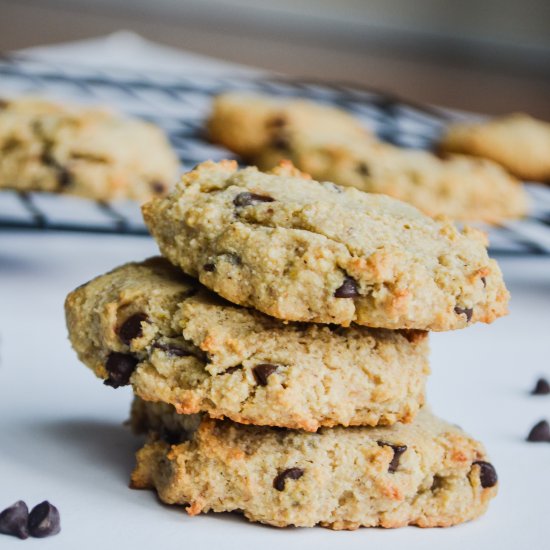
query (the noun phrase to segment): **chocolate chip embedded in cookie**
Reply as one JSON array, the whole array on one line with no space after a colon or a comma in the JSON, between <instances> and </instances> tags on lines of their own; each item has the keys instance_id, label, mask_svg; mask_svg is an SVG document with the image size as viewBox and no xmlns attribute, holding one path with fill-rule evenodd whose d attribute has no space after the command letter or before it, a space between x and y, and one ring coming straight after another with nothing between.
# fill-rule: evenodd
<instances>
[{"instance_id":1,"label":"chocolate chip embedded in cookie","mask_svg":"<svg viewBox=\"0 0 550 550\"><path fill-rule=\"evenodd\" d=\"M414 333L353 326L348 328L284 323L253 310L239 307L224 301L185 277L165 259L157 258L138 264L127 264L82 286L69 295L66 302L67 320L70 338L82 361L109 385L116 388L131 383L136 394L147 400L171 403L182 413L205 411L214 417L227 417L238 422L315 430L324 425L372 425L411 421L424 402L424 386L429 371L427 332Z\"/></svg>"},{"instance_id":2,"label":"chocolate chip embedded in cookie","mask_svg":"<svg viewBox=\"0 0 550 550\"><path fill-rule=\"evenodd\" d=\"M254 168L238 170L235 162L224 161L219 163L206 162L184 176L173 193L165 198L152 201L143 207L144 218L163 255L182 270L231 302L251 307L283 320L349 325L353 322L362 325L392 329L451 330L477 322L490 322L507 313L508 295L498 265L487 256L485 237L478 231L467 229L461 232L450 222L431 219L411 206L385 196L364 193L352 188L344 188L303 178L289 165L280 166L274 173L263 173ZM227 257L238 257L238 262L227 261Z\"/></svg>"},{"instance_id":3,"label":"chocolate chip embedded in cookie","mask_svg":"<svg viewBox=\"0 0 550 550\"><path fill-rule=\"evenodd\" d=\"M324 428L315 434L299 431L240 425L231 422L175 414L173 407L136 400L131 418L134 425L151 433L148 443L137 454L137 466L131 477L133 488L155 488L162 502L187 506L188 514L241 510L249 520L279 526L313 526L318 524L335 529L355 529L361 526L398 527L412 524L424 527L449 526L473 519L482 514L497 491L497 472L488 460L483 446L461 430L437 418L423 409L412 423L380 428ZM186 443L171 445L158 436L164 426L176 431L185 432Z\"/></svg>"}]
</instances>

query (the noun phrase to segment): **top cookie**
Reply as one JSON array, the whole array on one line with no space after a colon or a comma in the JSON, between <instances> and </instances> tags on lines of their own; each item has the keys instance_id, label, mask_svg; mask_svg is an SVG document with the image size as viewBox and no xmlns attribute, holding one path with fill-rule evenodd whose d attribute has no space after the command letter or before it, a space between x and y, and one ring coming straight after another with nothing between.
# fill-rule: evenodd
<instances>
[{"instance_id":1,"label":"top cookie","mask_svg":"<svg viewBox=\"0 0 550 550\"><path fill-rule=\"evenodd\" d=\"M292 100L239 92L230 92L218 96L214 99L212 115L208 122L209 134L212 140L223 145L237 154L250 160L263 152L267 147L272 146L284 149L290 135L298 133L318 139L327 139L335 134L351 141L368 142L373 139L370 133L353 117L344 111L325 105L299 99Z\"/></svg>"},{"instance_id":2,"label":"top cookie","mask_svg":"<svg viewBox=\"0 0 550 550\"><path fill-rule=\"evenodd\" d=\"M442 150L447 151L465 153L491 159L499 163L513 174L522 179L539 181L550 182L550 124L521 113L517 113L481 122L472 122L456 123L449 126L441 141Z\"/></svg>"},{"instance_id":3,"label":"top cookie","mask_svg":"<svg viewBox=\"0 0 550 550\"><path fill-rule=\"evenodd\" d=\"M490 322L507 312L508 295L498 265L488 257L483 234L468 228L461 232L450 222L432 220L409 205L382 195L367 194L357 190L311 180L287 164L271 174L260 173L255 167L239 170L233 161L203 163L186 175L168 197L151 201L143 207L144 218L165 257L211 289L232 302L255 308L280 319L347 325L351 323L391 329L405 328L441 331L460 328L477 321Z\"/></svg>"},{"instance_id":4,"label":"top cookie","mask_svg":"<svg viewBox=\"0 0 550 550\"><path fill-rule=\"evenodd\" d=\"M524 216L528 208L527 195L521 184L498 165L490 161L455 155L442 159L427 151L406 149L380 142L368 133L353 131L358 123L345 112L303 100L290 102L265 96L254 96L246 101L242 94L231 93L219 96L215 99L209 124L212 138L263 170L272 169L280 160L287 159L317 180L326 180L368 192L383 193L412 204L428 215L444 215L456 220L495 223Z\"/></svg>"},{"instance_id":5,"label":"top cookie","mask_svg":"<svg viewBox=\"0 0 550 550\"><path fill-rule=\"evenodd\" d=\"M100 200L109 200L125 198L144 201L155 195L165 194L177 177L179 166L178 160L163 132L155 126L140 120L120 117L102 110L86 108L69 108L46 101L28 98L0 102L0 186L25 191L45 191L67 193Z\"/></svg>"}]
</instances>

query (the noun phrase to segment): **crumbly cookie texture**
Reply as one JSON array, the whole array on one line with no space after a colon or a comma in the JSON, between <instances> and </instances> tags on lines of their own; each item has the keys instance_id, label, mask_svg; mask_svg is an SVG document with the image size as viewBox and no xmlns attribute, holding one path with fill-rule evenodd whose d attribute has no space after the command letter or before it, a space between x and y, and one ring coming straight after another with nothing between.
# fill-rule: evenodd
<instances>
[{"instance_id":1,"label":"crumbly cookie texture","mask_svg":"<svg viewBox=\"0 0 550 550\"><path fill-rule=\"evenodd\" d=\"M99 200L130 199L145 201L153 196L165 194L177 179L179 162L163 132L157 127L144 121L121 117L99 109L68 107L37 99L23 98L2 102L0 106L0 186L23 191L46 191L72 194Z\"/></svg>"},{"instance_id":2,"label":"crumbly cookie texture","mask_svg":"<svg viewBox=\"0 0 550 550\"><path fill-rule=\"evenodd\" d=\"M373 138L369 131L360 124L355 118L344 111L330 106L299 99L292 100L240 92L230 92L219 95L214 99L212 112L208 122L209 135L212 140L249 159L263 152L266 147L272 145L284 149L287 138L296 133L318 139L326 139L335 134L353 141L370 142Z\"/></svg>"},{"instance_id":3,"label":"crumbly cookie texture","mask_svg":"<svg viewBox=\"0 0 550 550\"><path fill-rule=\"evenodd\" d=\"M517 113L479 122L468 122L451 124L443 136L440 145L443 151L464 153L490 159L497 162L518 177L527 180L550 182L550 123L541 121L521 113Z\"/></svg>"},{"instance_id":4,"label":"crumbly cookie texture","mask_svg":"<svg viewBox=\"0 0 550 550\"><path fill-rule=\"evenodd\" d=\"M81 360L109 385L131 382L135 393L144 399L173 404L180 413L206 412L213 417L227 417L238 422L316 430L319 426L392 424L398 421L411 421L424 401L425 380L429 372L427 333L418 331L391 331L355 326L348 328L285 323L255 311L229 304L184 276L165 259L157 258L137 264L128 264L94 280L72 292L66 300L67 322L71 341ZM123 381L116 377L127 363L131 370Z\"/></svg>"},{"instance_id":5,"label":"crumbly cookie texture","mask_svg":"<svg viewBox=\"0 0 550 550\"><path fill-rule=\"evenodd\" d=\"M399 527L409 525L424 527L446 527L473 519L483 514L497 491L497 473L488 460L483 446L456 427L437 418L427 411L421 411L413 423L381 428L324 428L315 434L293 430L240 425L227 421L177 415L165 405L140 402L133 404L133 427L152 430L150 440L137 454L137 464L130 482L134 488L154 488L164 503L184 505L190 516L205 512L242 511L249 520L282 527L291 525L309 527L319 524L333 529L355 529L361 526Z\"/></svg>"},{"instance_id":6,"label":"crumbly cookie texture","mask_svg":"<svg viewBox=\"0 0 550 550\"><path fill-rule=\"evenodd\" d=\"M151 201L143 207L144 218L165 257L223 297L235 303L255 308L279 319L348 325L353 322L362 325L392 329L447 330L461 328L478 321L489 323L507 312L508 295L497 263L487 256L485 237L479 232L468 228L461 232L450 222L432 220L411 206L383 195L368 194L352 188L317 182L302 176L292 166L284 165L269 175L252 168L238 170L235 162L203 163L187 174L168 197Z\"/></svg>"},{"instance_id":7,"label":"crumbly cookie texture","mask_svg":"<svg viewBox=\"0 0 550 550\"><path fill-rule=\"evenodd\" d=\"M443 215L462 221L482 221L494 224L524 216L528 209L527 195L522 185L498 165L490 161L455 155L440 158L427 151L403 149L378 141L371 135L351 132L348 125L335 123L337 113L346 120L352 117L343 111L326 108L305 100L289 103L294 107L286 112L280 107L285 102L265 96L255 96L251 109L242 94L231 93L222 95L215 99L210 124L211 137L261 169L268 170L277 165L280 160L287 159L317 180L334 182L340 185L355 187L366 192L383 193L412 204L430 216ZM252 142L243 146L243 141L248 139Z\"/></svg>"}]
</instances>

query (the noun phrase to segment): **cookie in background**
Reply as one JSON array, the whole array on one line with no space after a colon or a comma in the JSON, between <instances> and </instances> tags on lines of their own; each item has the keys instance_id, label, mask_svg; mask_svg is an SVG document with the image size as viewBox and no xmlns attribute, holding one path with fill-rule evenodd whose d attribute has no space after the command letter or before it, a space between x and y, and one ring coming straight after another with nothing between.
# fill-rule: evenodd
<instances>
[{"instance_id":1,"label":"cookie in background","mask_svg":"<svg viewBox=\"0 0 550 550\"><path fill-rule=\"evenodd\" d=\"M154 196L165 194L176 180L179 170L179 161L162 129L145 121L122 116L97 108L67 106L37 98L24 97L11 100L3 100L0 104L0 188L9 188L21 191L41 191L70 194L103 201L130 199L143 202Z\"/></svg>"}]
</instances>

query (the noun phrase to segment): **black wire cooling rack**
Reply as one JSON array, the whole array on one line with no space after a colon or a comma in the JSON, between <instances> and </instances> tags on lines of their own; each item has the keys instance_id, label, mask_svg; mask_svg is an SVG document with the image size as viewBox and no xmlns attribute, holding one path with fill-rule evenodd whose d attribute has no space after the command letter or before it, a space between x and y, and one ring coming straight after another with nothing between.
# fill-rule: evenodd
<instances>
[{"instance_id":1,"label":"black wire cooling rack","mask_svg":"<svg viewBox=\"0 0 550 550\"><path fill-rule=\"evenodd\" d=\"M10 56L0 60L0 96L34 95L83 104L102 104L153 122L165 130L177 152L184 171L207 159L218 160L234 156L226 150L208 142L204 132L204 124L213 96L228 90L247 90L281 96L301 97L340 106L360 119L382 139L402 147L430 149L451 116L447 111L426 107L377 90L360 88L352 85L278 78L237 78L141 73L117 70L101 70L48 63L18 56ZM71 196L42 193L20 193L4 189L0 194L0 227L33 230L56 230L101 233L147 234L137 203L128 202L96 202ZM530 216L526 219L509 223L502 227L488 229L491 243L491 252L495 255L550 255L550 186L526 184L533 206Z\"/></svg>"}]
</instances>

